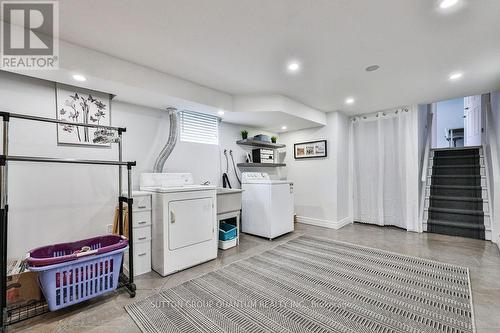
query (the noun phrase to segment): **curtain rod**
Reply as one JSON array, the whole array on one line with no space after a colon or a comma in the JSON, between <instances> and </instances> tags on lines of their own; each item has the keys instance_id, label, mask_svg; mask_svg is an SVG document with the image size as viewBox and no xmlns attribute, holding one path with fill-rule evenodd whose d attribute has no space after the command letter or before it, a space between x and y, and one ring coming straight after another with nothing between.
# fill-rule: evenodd
<instances>
[{"instance_id":1,"label":"curtain rod","mask_svg":"<svg viewBox=\"0 0 500 333\"><path fill-rule=\"evenodd\" d=\"M364 115L353 116L351 119L352 122L360 121L364 120L375 119L380 117L396 115L400 112L409 112L409 107L404 106L406 107L402 107L395 109L391 110L379 111L377 112Z\"/></svg>"}]
</instances>

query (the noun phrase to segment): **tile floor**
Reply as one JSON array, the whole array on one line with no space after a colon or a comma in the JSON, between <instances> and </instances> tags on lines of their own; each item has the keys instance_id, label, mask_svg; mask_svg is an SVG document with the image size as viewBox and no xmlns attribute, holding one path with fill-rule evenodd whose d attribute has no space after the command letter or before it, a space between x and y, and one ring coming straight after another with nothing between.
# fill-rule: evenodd
<instances>
[{"instance_id":1,"label":"tile floor","mask_svg":"<svg viewBox=\"0 0 500 333\"><path fill-rule=\"evenodd\" d=\"M355 223L338 230L333 230L298 224L295 232L271 241L247 235L242 235L240 247L219 252L219 257L215 260L175 274L168 277L162 278L154 272L137 278L137 297L131 300L125 291L119 291L92 301L77 305L69 309L51 313L11 326L9 332L115 332L141 332L123 308L126 304L150 295L160 288L168 288L238 260L249 257L303 234L315 235L414 256L470 267L477 333L500 333L500 252L496 245L490 242L435 234L419 234L407 232L394 228L370 226Z\"/></svg>"}]
</instances>

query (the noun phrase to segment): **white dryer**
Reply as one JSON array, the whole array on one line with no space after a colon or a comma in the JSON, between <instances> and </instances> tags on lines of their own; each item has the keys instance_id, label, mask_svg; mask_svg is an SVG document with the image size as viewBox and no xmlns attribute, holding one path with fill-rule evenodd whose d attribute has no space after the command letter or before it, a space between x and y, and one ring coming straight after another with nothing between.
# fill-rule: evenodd
<instances>
[{"instance_id":1,"label":"white dryer","mask_svg":"<svg viewBox=\"0 0 500 333\"><path fill-rule=\"evenodd\" d=\"M192 175L188 173L149 173L141 175L140 184L140 190L152 192L152 269L163 276L185 269L216 258L218 237L216 214L216 188L211 186L199 185L194 184Z\"/></svg>"},{"instance_id":2,"label":"white dryer","mask_svg":"<svg viewBox=\"0 0 500 333\"><path fill-rule=\"evenodd\" d=\"M242 220L241 222L242 232L259 236L271 239L290 232L294 230L294 221L293 217L294 209L293 183L286 180L272 180L267 173L246 172L242 174Z\"/></svg>"}]
</instances>

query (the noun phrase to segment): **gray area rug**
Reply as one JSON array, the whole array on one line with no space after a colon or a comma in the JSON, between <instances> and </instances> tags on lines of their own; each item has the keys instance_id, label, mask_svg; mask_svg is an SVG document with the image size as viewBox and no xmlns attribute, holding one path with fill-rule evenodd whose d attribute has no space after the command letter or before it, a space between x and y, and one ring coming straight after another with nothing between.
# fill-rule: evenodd
<instances>
[{"instance_id":1,"label":"gray area rug","mask_svg":"<svg viewBox=\"0 0 500 333\"><path fill-rule=\"evenodd\" d=\"M125 308L143 332L378 332L444 332L448 333L475 332L468 268L406 256L366 247L309 236L301 236L264 253L235 263L144 299Z\"/></svg>"}]
</instances>

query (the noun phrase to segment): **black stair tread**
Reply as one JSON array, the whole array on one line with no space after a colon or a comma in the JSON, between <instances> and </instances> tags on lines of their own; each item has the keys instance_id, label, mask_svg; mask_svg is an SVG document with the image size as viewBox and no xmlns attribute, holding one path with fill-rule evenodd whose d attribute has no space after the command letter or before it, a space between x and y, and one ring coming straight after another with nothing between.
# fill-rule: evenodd
<instances>
[{"instance_id":1,"label":"black stair tread","mask_svg":"<svg viewBox=\"0 0 500 333\"><path fill-rule=\"evenodd\" d=\"M482 186L477 185L430 185L431 188L442 188L459 189L482 189Z\"/></svg>"},{"instance_id":2,"label":"black stair tread","mask_svg":"<svg viewBox=\"0 0 500 333\"><path fill-rule=\"evenodd\" d=\"M481 144L476 146L457 147L451 147L435 148L430 149L433 151L461 151L476 150L482 148Z\"/></svg>"},{"instance_id":3,"label":"black stair tread","mask_svg":"<svg viewBox=\"0 0 500 333\"><path fill-rule=\"evenodd\" d=\"M431 175L431 177L444 178L480 178L484 176L479 175Z\"/></svg>"},{"instance_id":4,"label":"black stair tread","mask_svg":"<svg viewBox=\"0 0 500 333\"><path fill-rule=\"evenodd\" d=\"M472 215L483 216L484 212L481 210L470 210L464 209L444 208L438 208L430 206L428 209L429 212L438 212L454 214L468 215Z\"/></svg>"},{"instance_id":5,"label":"black stair tread","mask_svg":"<svg viewBox=\"0 0 500 333\"><path fill-rule=\"evenodd\" d=\"M478 149L471 149L470 150L466 150L446 151L438 151L434 150L434 156L452 156L476 154L480 154L480 150Z\"/></svg>"},{"instance_id":6,"label":"black stair tread","mask_svg":"<svg viewBox=\"0 0 500 333\"><path fill-rule=\"evenodd\" d=\"M436 155L432 158L437 159L456 159L469 158L473 158L480 157L479 153L477 154L460 155L442 156L436 156Z\"/></svg>"},{"instance_id":7,"label":"black stair tread","mask_svg":"<svg viewBox=\"0 0 500 333\"><path fill-rule=\"evenodd\" d=\"M432 201L432 199L439 200L459 201L478 202L483 201L483 199L482 198L472 197L463 197L445 196L440 196L432 195L429 197Z\"/></svg>"},{"instance_id":8,"label":"black stair tread","mask_svg":"<svg viewBox=\"0 0 500 333\"><path fill-rule=\"evenodd\" d=\"M484 224L471 223L465 222L460 222L441 220L429 219L427 222L428 225L437 225L451 227L466 229L486 230Z\"/></svg>"},{"instance_id":9,"label":"black stair tread","mask_svg":"<svg viewBox=\"0 0 500 333\"><path fill-rule=\"evenodd\" d=\"M485 228L484 221L483 201L481 194L483 187L479 183L484 176L480 174L481 167L480 162L482 157L481 150L477 148L472 150L462 149L457 149L445 151L434 150L433 159L430 190L427 226L429 232L446 234L479 239L484 239Z\"/></svg>"},{"instance_id":10,"label":"black stair tread","mask_svg":"<svg viewBox=\"0 0 500 333\"><path fill-rule=\"evenodd\" d=\"M433 165L433 168L477 168L482 166L475 164L458 164L456 165Z\"/></svg>"}]
</instances>

